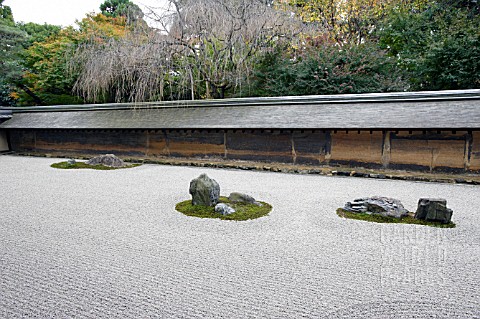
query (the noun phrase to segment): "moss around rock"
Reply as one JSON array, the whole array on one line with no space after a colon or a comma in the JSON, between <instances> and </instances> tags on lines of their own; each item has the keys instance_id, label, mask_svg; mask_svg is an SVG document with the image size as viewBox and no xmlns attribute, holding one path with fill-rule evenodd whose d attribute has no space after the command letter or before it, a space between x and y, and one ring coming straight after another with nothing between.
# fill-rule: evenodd
<instances>
[{"instance_id":1,"label":"moss around rock","mask_svg":"<svg viewBox=\"0 0 480 319\"><path fill-rule=\"evenodd\" d=\"M446 224L439 222L435 222L416 219L413 217L413 213L409 213L406 217L399 218L382 216L383 215L378 215L362 213L354 213L346 210L342 208L338 208L336 212L338 216L345 218L359 220L380 223L392 223L409 224L422 225L441 228L452 228L456 227L456 224L452 222Z\"/></svg>"},{"instance_id":2,"label":"moss around rock","mask_svg":"<svg viewBox=\"0 0 480 319\"><path fill-rule=\"evenodd\" d=\"M130 168L140 166L140 164L136 164L128 165L121 167L112 167L99 164L100 165L91 165L87 164L84 162L76 162L72 164L67 161L63 162L61 162L52 164L51 166L52 168L63 169L85 169L106 170L112 170Z\"/></svg>"},{"instance_id":3,"label":"moss around rock","mask_svg":"<svg viewBox=\"0 0 480 319\"><path fill-rule=\"evenodd\" d=\"M220 197L219 202L227 204L235 209L235 213L225 215L215 212L215 208L211 206L192 205L192 201L190 200L182 201L175 206L176 210L188 216L204 218L215 218L225 220L232 220L241 221L259 218L268 214L272 210L272 206L268 203L262 202L262 207L254 204L240 203L233 203L229 201L227 197Z\"/></svg>"}]
</instances>

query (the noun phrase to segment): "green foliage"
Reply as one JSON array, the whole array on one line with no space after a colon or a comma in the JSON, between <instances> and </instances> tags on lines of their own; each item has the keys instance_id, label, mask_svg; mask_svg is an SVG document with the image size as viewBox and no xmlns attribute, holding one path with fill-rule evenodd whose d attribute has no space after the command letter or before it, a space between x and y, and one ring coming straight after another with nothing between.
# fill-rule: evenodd
<instances>
[{"instance_id":1,"label":"green foliage","mask_svg":"<svg viewBox=\"0 0 480 319\"><path fill-rule=\"evenodd\" d=\"M8 83L4 82L6 81L0 77L0 106L13 106L17 105L15 100L11 94L13 90L12 86Z\"/></svg>"},{"instance_id":2,"label":"green foliage","mask_svg":"<svg viewBox=\"0 0 480 319\"><path fill-rule=\"evenodd\" d=\"M22 72L21 59L20 55L23 49L23 44L27 38L27 33L18 28L14 23L10 8L2 5L0 1L0 105L10 106L15 105L15 100L12 95L12 90L15 86L15 84L21 77Z\"/></svg>"},{"instance_id":3,"label":"green foliage","mask_svg":"<svg viewBox=\"0 0 480 319\"><path fill-rule=\"evenodd\" d=\"M345 218L372 222L381 223L390 223L409 224L422 225L440 228L455 228L456 224L452 222L445 224L438 222L434 222L416 219L409 215L400 219L393 217L387 217L379 215L360 213L355 213L339 208L336 212L338 216Z\"/></svg>"},{"instance_id":4,"label":"green foliage","mask_svg":"<svg viewBox=\"0 0 480 319\"><path fill-rule=\"evenodd\" d=\"M418 11L412 11L412 8L404 7L391 11L384 21L378 32L380 46L388 51L390 56L397 58L399 66L407 72L412 90L435 90L480 88L480 62L480 17L478 16L476 6L471 7L461 1L441 1L429 5Z\"/></svg>"},{"instance_id":5,"label":"green foliage","mask_svg":"<svg viewBox=\"0 0 480 319\"><path fill-rule=\"evenodd\" d=\"M47 24L39 24L30 22L28 23L17 23L17 27L28 35L27 40L25 47L31 46L34 42L40 42L44 41L48 38L59 34L62 28L59 26Z\"/></svg>"},{"instance_id":6,"label":"green foliage","mask_svg":"<svg viewBox=\"0 0 480 319\"><path fill-rule=\"evenodd\" d=\"M51 166L52 168L63 169L84 169L105 170L113 170L120 169L137 167L141 165L142 164L134 164L122 167L113 167L102 165L89 165L83 162L77 162L74 164L69 164L66 160L65 162L61 162L52 164Z\"/></svg>"},{"instance_id":7,"label":"green foliage","mask_svg":"<svg viewBox=\"0 0 480 319\"><path fill-rule=\"evenodd\" d=\"M107 0L99 6L102 14L108 17L115 17L113 18L121 17L125 17L127 21L127 24L133 24L137 22L141 22L143 17L143 13L139 7L135 4L128 0Z\"/></svg>"},{"instance_id":8,"label":"green foliage","mask_svg":"<svg viewBox=\"0 0 480 319\"><path fill-rule=\"evenodd\" d=\"M256 74L250 90L250 94L264 96L327 94L399 91L407 89L402 77L402 73L397 66L394 58L388 56L373 43L367 43L359 45L348 45L341 47L329 44L325 44L318 47L312 47L300 55L293 58L287 54L281 54L286 51L279 49L271 53L266 54L257 67Z\"/></svg>"},{"instance_id":9,"label":"green foliage","mask_svg":"<svg viewBox=\"0 0 480 319\"><path fill-rule=\"evenodd\" d=\"M14 25L14 20L11 8L8 6L3 5L4 0L0 0L0 21L3 23L7 24Z\"/></svg>"},{"instance_id":10,"label":"green foliage","mask_svg":"<svg viewBox=\"0 0 480 319\"><path fill-rule=\"evenodd\" d=\"M265 216L272 210L272 206L264 202L260 202L264 206L258 206L253 204L237 203L231 203L227 197L220 197L220 202L225 203L234 208L236 212L230 215L225 216L215 212L214 207L210 207L198 205L193 205L191 200L184 201L177 204L175 208L178 211L188 216L204 218L215 218L225 220L231 220L242 221L259 218Z\"/></svg>"}]
</instances>

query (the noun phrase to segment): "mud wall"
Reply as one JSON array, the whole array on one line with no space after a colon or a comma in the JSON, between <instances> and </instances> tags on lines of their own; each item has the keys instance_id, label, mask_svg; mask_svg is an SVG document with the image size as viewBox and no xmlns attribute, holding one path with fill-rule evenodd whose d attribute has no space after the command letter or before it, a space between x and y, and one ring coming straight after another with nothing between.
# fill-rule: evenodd
<instances>
[{"instance_id":1,"label":"mud wall","mask_svg":"<svg viewBox=\"0 0 480 319\"><path fill-rule=\"evenodd\" d=\"M60 156L91 155L113 153L120 156L142 158L170 157L231 159L318 165L343 165L421 170L426 171L480 171L480 131L373 131L361 130L357 131L301 130L12 130L9 132L11 149L20 153L47 154Z\"/></svg>"},{"instance_id":2,"label":"mud wall","mask_svg":"<svg viewBox=\"0 0 480 319\"><path fill-rule=\"evenodd\" d=\"M7 135L6 131L4 131L0 130L0 152L8 151L9 149L8 141L7 139Z\"/></svg>"}]
</instances>

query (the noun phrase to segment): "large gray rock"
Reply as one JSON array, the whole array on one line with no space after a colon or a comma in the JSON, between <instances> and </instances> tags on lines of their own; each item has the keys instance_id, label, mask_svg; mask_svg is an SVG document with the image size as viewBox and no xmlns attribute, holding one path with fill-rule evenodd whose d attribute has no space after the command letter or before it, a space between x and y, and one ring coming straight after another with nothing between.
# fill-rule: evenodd
<instances>
[{"instance_id":1,"label":"large gray rock","mask_svg":"<svg viewBox=\"0 0 480 319\"><path fill-rule=\"evenodd\" d=\"M414 218L429 221L435 221L440 222L446 224L450 222L453 212L452 210L447 208L446 205L447 203L445 199L424 198L420 198L418 204L417 210L416 210Z\"/></svg>"},{"instance_id":2,"label":"large gray rock","mask_svg":"<svg viewBox=\"0 0 480 319\"><path fill-rule=\"evenodd\" d=\"M215 212L219 213L225 216L225 215L229 215L234 213L236 212L235 209L226 204L222 203L218 203L215 207Z\"/></svg>"},{"instance_id":3,"label":"large gray rock","mask_svg":"<svg viewBox=\"0 0 480 319\"><path fill-rule=\"evenodd\" d=\"M381 215L381 216L388 217L402 218L408 215L408 211L407 211L399 200L391 198L374 196L372 197L356 199L352 202L347 202L344 208L346 210L355 213L361 213Z\"/></svg>"},{"instance_id":4,"label":"large gray rock","mask_svg":"<svg viewBox=\"0 0 480 319\"><path fill-rule=\"evenodd\" d=\"M91 165L102 165L112 167L123 167L127 165L119 158L113 154L107 154L105 155L101 155L93 158L86 162L86 164Z\"/></svg>"},{"instance_id":5,"label":"large gray rock","mask_svg":"<svg viewBox=\"0 0 480 319\"><path fill-rule=\"evenodd\" d=\"M246 194L241 193L237 192L232 192L229 196L229 201L235 203L239 203L254 204L258 206L262 206L262 204L256 201L253 197Z\"/></svg>"},{"instance_id":6,"label":"large gray rock","mask_svg":"<svg viewBox=\"0 0 480 319\"><path fill-rule=\"evenodd\" d=\"M192 205L214 206L218 203L220 194L220 187L218 183L213 179L209 178L206 174L202 174L197 178L192 180L190 183L189 193L192 195Z\"/></svg>"}]
</instances>

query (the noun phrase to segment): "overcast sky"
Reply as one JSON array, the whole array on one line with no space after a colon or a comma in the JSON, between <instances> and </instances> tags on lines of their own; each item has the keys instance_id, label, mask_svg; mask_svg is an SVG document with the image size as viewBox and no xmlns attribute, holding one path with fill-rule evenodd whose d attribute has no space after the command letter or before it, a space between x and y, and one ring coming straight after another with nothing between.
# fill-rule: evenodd
<instances>
[{"instance_id":1,"label":"overcast sky","mask_svg":"<svg viewBox=\"0 0 480 319\"><path fill-rule=\"evenodd\" d=\"M2 5L10 6L12 10L14 18L16 22L33 22L42 24L46 23L65 26L72 25L76 22L74 21L83 19L87 13L94 12L98 13L100 4L105 0L5 0ZM144 5L153 6L161 6L162 0L133 0L133 2L140 6L143 11Z\"/></svg>"}]
</instances>

